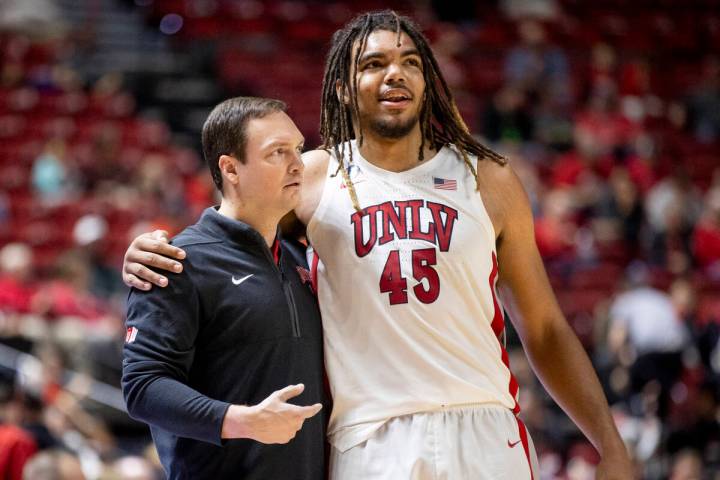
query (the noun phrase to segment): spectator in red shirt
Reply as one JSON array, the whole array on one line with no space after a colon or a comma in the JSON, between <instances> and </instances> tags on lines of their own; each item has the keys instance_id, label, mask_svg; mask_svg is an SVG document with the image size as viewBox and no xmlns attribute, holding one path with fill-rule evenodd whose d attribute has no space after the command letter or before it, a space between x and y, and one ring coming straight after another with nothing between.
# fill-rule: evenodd
<instances>
[{"instance_id":1,"label":"spectator in red shirt","mask_svg":"<svg viewBox=\"0 0 720 480\"><path fill-rule=\"evenodd\" d=\"M30 434L18 426L12 423L11 412L13 401L13 389L4 385L0 389L0 478L7 480L22 480L23 469L26 463L37 451L37 446Z\"/></svg>"},{"instance_id":2,"label":"spectator in red shirt","mask_svg":"<svg viewBox=\"0 0 720 480\"><path fill-rule=\"evenodd\" d=\"M575 241L576 226L572 220L573 208L573 201L571 193L566 190L554 190L548 192L544 200L542 216L535 223L535 231L538 248L543 258L550 260L571 260L575 254Z\"/></svg>"},{"instance_id":3,"label":"spectator in red shirt","mask_svg":"<svg viewBox=\"0 0 720 480\"><path fill-rule=\"evenodd\" d=\"M33 265L33 258L32 251L27 245L18 243L9 243L0 250L0 311L12 313L28 313L31 308L31 300L34 293L34 289L30 282Z\"/></svg>"},{"instance_id":4,"label":"spectator in red shirt","mask_svg":"<svg viewBox=\"0 0 720 480\"><path fill-rule=\"evenodd\" d=\"M616 85L612 83L607 83L596 89L588 100L586 108L576 117L576 131L582 132L588 135L593 139L597 149L598 156L604 156L612 153L615 149L627 145L639 133L637 124L636 126L620 112Z\"/></svg>"},{"instance_id":5,"label":"spectator in red shirt","mask_svg":"<svg viewBox=\"0 0 720 480\"><path fill-rule=\"evenodd\" d=\"M100 320L110 313L108 305L102 300L90 294L90 265L87 258L80 251L69 251L61 256L57 262L54 278L43 285L34 299L35 309L53 320L65 317L74 317L83 320L88 323L93 323Z\"/></svg>"},{"instance_id":6,"label":"spectator in red shirt","mask_svg":"<svg viewBox=\"0 0 720 480\"><path fill-rule=\"evenodd\" d=\"M637 137L634 142L634 146L632 154L626 160L626 167L631 179L640 191L643 196L648 193L658 180L656 169L656 146L650 135L642 134Z\"/></svg>"}]
</instances>

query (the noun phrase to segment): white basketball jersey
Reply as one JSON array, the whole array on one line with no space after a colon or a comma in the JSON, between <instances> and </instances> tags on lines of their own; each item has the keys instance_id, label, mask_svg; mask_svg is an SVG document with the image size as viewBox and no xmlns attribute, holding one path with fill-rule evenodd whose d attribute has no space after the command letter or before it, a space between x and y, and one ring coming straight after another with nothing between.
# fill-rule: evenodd
<instances>
[{"instance_id":1,"label":"white basketball jersey","mask_svg":"<svg viewBox=\"0 0 720 480\"><path fill-rule=\"evenodd\" d=\"M353 160L349 171L363 212L354 210L335 158L331 156L321 200L308 226L308 237L321 262L315 261L317 287L324 328L325 361L334 402L329 428L329 441L342 452L365 440L390 417L466 404L500 404L517 413L517 385L509 370L507 354L499 338L504 329L503 313L495 294L497 267L494 229L468 168L454 149L443 148L433 158L408 171L396 173L380 169L362 158L353 141Z\"/></svg>"}]
</instances>

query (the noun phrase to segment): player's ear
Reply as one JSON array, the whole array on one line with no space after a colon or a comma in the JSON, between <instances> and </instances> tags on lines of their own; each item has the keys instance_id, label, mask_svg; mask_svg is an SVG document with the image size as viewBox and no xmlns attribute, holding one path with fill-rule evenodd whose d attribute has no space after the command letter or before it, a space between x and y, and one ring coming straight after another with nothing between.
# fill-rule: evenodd
<instances>
[{"instance_id":1,"label":"player's ear","mask_svg":"<svg viewBox=\"0 0 720 480\"><path fill-rule=\"evenodd\" d=\"M232 185L237 185L239 178L238 168L239 162L234 156L226 155L221 155L218 160L218 166L225 181L226 181Z\"/></svg>"},{"instance_id":2,"label":"player's ear","mask_svg":"<svg viewBox=\"0 0 720 480\"><path fill-rule=\"evenodd\" d=\"M336 80L335 88L337 97L339 101L346 105L350 104L350 97L347 86L340 80Z\"/></svg>"}]
</instances>

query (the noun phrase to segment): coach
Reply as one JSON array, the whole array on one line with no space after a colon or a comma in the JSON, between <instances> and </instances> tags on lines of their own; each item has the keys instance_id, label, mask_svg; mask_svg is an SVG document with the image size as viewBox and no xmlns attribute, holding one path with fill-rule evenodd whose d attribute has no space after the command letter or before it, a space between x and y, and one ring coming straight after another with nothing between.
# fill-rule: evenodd
<instances>
[{"instance_id":1,"label":"coach","mask_svg":"<svg viewBox=\"0 0 720 480\"><path fill-rule=\"evenodd\" d=\"M326 418L320 411L324 400L322 372L323 359L320 315L304 262L304 247L279 238L277 222L299 202L303 168L301 157L303 137L285 111L285 104L275 100L241 97L222 102L210 114L202 130L203 151L214 181L222 196L220 208L207 208L197 223L182 231L171 243L190 253L183 262L184 274L171 274L168 287L147 292L131 289L127 310L127 333L124 354L122 387L130 415L149 424L162 463L170 479L316 479L324 477L325 434Z\"/></svg>"}]
</instances>

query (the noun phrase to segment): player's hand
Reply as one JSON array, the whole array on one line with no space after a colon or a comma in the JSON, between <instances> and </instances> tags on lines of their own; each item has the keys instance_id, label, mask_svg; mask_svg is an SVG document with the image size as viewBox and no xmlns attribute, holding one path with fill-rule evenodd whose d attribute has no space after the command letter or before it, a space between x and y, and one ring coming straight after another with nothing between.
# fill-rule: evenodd
<instances>
[{"instance_id":1,"label":"player's hand","mask_svg":"<svg viewBox=\"0 0 720 480\"><path fill-rule=\"evenodd\" d=\"M617 454L605 456L598 465L596 471L596 480L634 480L636 477L632 463L626 451L622 451Z\"/></svg>"},{"instance_id":2,"label":"player's hand","mask_svg":"<svg viewBox=\"0 0 720 480\"><path fill-rule=\"evenodd\" d=\"M287 403L289 399L301 394L305 385L299 384L289 386L274 392L258 405L249 407L236 405L231 405L224 419L222 429L222 438L249 438L265 444L281 444L288 443L302 427L304 421L318 413L323 406L319 403L309 406L299 406Z\"/></svg>"},{"instance_id":3,"label":"player's hand","mask_svg":"<svg viewBox=\"0 0 720 480\"><path fill-rule=\"evenodd\" d=\"M122 272L124 284L142 290L150 290L153 284L158 286L165 287L168 281L166 277L150 270L148 266L177 273L182 272L182 264L172 259L185 259L185 252L180 249L169 244L167 231L162 230L156 230L150 233L141 234L133 240L125 254Z\"/></svg>"}]
</instances>

